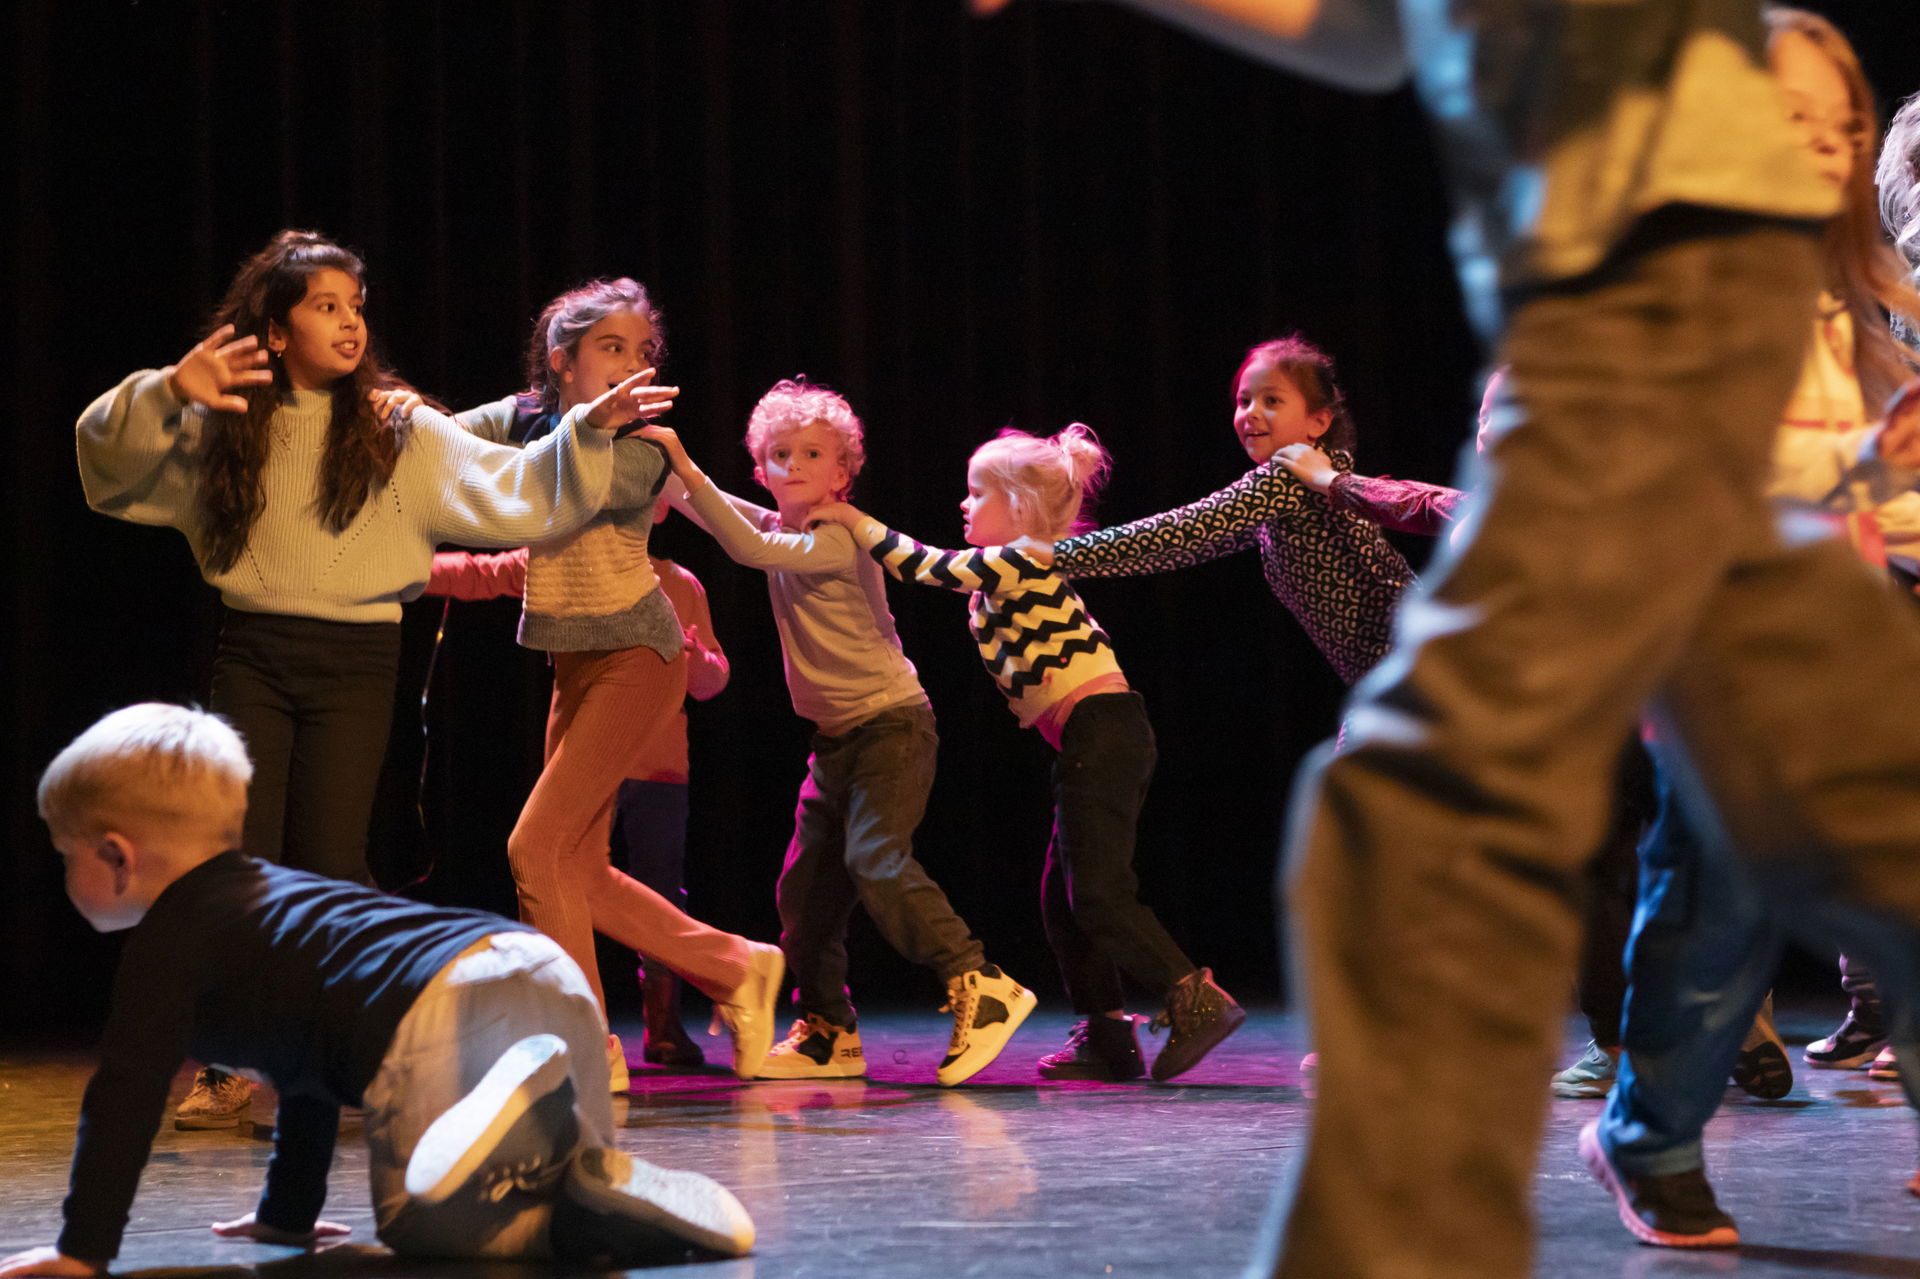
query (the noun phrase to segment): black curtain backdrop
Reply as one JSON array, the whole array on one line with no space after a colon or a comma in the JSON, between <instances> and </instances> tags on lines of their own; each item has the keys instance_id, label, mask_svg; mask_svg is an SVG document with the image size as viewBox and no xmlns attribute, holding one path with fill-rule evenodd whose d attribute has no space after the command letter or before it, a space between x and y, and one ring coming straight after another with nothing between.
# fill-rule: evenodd
<instances>
[{"instance_id":1,"label":"black curtain backdrop","mask_svg":"<svg viewBox=\"0 0 1920 1279\"><path fill-rule=\"evenodd\" d=\"M1229 380L1245 345L1297 327L1335 353L1359 423L1363 471L1444 481L1470 425L1480 358L1458 314L1435 158L1410 96L1352 97L1259 68L1114 6L1026 3L979 23L955 0L796 0L792 3L68 3L16 0L7 32L15 217L8 258L16 462L0 480L13 530L11 722L0 877L0 998L7 1027L83 1024L98 1015L116 943L93 935L66 903L31 793L44 760L100 713L137 699L204 699L218 610L178 535L93 516L74 477L70 425L82 406L132 369L170 363L197 337L235 265L281 226L316 227L361 250L370 265L371 326L401 373L456 407L516 390L530 318L553 293L599 273L636 275L666 308L670 379L686 390L671 420L722 485L756 493L740 438L751 403L774 379L803 372L846 392L868 425L870 458L855 500L926 541L956 545L966 455L999 426L1094 425L1118 459L1103 516L1127 519L1204 495L1246 469L1229 429ZM1332 730L1343 689L1242 555L1172 576L1088 584L1084 592L1151 707L1162 755L1138 855L1145 895L1198 961L1247 998L1279 993L1271 888L1278 830L1297 760ZM432 677L421 828L413 803L422 760L420 695L443 606L410 605L406 660L375 857L394 876L431 865L421 896L512 910L503 841L538 766L547 668L512 643L514 604L455 605ZM1049 827L1046 746L1014 723L970 648L960 596L895 587L900 632L938 712L944 745L920 854L999 962L1050 995L1059 989L1037 918L1037 877ZM684 521L669 521L656 544L702 577L735 675L727 692L695 712L691 892L700 917L762 939L778 934L771 898L807 746L788 702L762 576L736 568ZM1906 5L1819 4L1850 28L1889 100L1920 87L1915 22ZM859 926L856 997L932 1001L937 991Z\"/></svg>"}]
</instances>

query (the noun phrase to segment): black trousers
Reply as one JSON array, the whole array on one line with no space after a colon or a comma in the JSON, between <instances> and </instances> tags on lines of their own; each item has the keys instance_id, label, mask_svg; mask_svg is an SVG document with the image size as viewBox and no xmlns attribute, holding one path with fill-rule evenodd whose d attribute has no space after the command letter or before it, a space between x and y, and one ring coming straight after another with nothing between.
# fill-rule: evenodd
<instances>
[{"instance_id":1,"label":"black trousers","mask_svg":"<svg viewBox=\"0 0 1920 1279\"><path fill-rule=\"evenodd\" d=\"M1130 692L1090 695L1072 709L1054 768L1055 825L1042 878L1042 919L1075 1012L1088 1017L1123 1008L1122 972L1158 998L1196 967L1138 897L1138 881L1133 868L1136 824L1157 759L1155 740L1140 695Z\"/></svg>"},{"instance_id":2,"label":"black trousers","mask_svg":"<svg viewBox=\"0 0 1920 1279\"><path fill-rule=\"evenodd\" d=\"M351 623L227 609L213 671L210 708L228 719L245 739L254 766L244 838L246 854L347 881L369 882L366 854L370 814L388 738L401 638L399 623Z\"/></svg>"}]
</instances>

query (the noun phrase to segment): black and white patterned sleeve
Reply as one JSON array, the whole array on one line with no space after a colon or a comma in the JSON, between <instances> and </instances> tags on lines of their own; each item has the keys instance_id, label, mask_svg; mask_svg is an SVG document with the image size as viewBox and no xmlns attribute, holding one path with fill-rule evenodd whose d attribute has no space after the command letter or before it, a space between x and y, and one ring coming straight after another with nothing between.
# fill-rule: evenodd
<instances>
[{"instance_id":1,"label":"black and white patterned sleeve","mask_svg":"<svg viewBox=\"0 0 1920 1279\"><path fill-rule=\"evenodd\" d=\"M1186 506L1154 516L1057 541L1054 545L1054 571L1072 577L1102 577L1147 574L1194 565L1254 546L1259 527L1285 519L1301 508L1305 489L1296 478L1271 461L1253 470L1230 486Z\"/></svg>"}]
</instances>

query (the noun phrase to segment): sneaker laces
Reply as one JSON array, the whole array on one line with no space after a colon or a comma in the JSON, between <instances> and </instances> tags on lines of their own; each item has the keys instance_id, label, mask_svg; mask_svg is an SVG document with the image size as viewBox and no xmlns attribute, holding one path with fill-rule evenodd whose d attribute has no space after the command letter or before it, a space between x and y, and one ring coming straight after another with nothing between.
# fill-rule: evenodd
<instances>
[{"instance_id":1,"label":"sneaker laces","mask_svg":"<svg viewBox=\"0 0 1920 1279\"><path fill-rule=\"evenodd\" d=\"M784 1039L774 1046L772 1053L797 1050L799 1044L805 1041L812 1033L809 1021L803 1017L795 1021Z\"/></svg>"},{"instance_id":2,"label":"sneaker laces","mask_svg":"<svg viewBox=\"0 0 1920 1279\"><path fill-rule=\"evenodd\" d=\"M969 1031L972 1027L979 996L977 986L968 980L969 974L964 974L949 983L947 1001L937 1011L954 1013L954 1025L950 1041L950 1053L957 1053L965 1047Z\"/></svg>"}]
</instances>

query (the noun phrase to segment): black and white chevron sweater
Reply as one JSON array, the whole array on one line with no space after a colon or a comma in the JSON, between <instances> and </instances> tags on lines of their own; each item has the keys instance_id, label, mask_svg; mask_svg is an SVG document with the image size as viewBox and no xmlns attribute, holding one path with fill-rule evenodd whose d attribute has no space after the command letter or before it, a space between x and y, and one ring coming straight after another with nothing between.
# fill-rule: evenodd
<instances>
[{"instance_id":1,"label":"black and white chevron sweater","mask_svg":"<svg viewBox=\"0 0 1920 1279\"><path fill-rule=\"evenodd\" d=\"M896 578L970 593L970 630L983 660L1023 727L1028 727L1076 689L1097 678L1122 672L1107 635L1100 629L1073 588L1060 576L1010 547L990 547L964 551L945 551L924 546L867 516L853 531L856 540Z\"/></svg>"},{"instance_id":2,"label":"black and white chevron sweater","mask_svg":"<svg viewBox=\"0 0 1920 1279\"><path fill-rule=\"evenodd\" d=\"M1400 596L1415 578L1404 558L1384 539L1378 526L1353 513L1335 509L1272 459L1224 489L1182 508L1055 542L1054 571L1071 578L1146 574L1192 565L1257 546L1269 590L1291 611L1343 680L1351 684L1380 660L1391 645L1391 618ZM1329 454L1339 471L1351 471L1351 456L1339 451Z\"/></svg>"}]
</instances>

